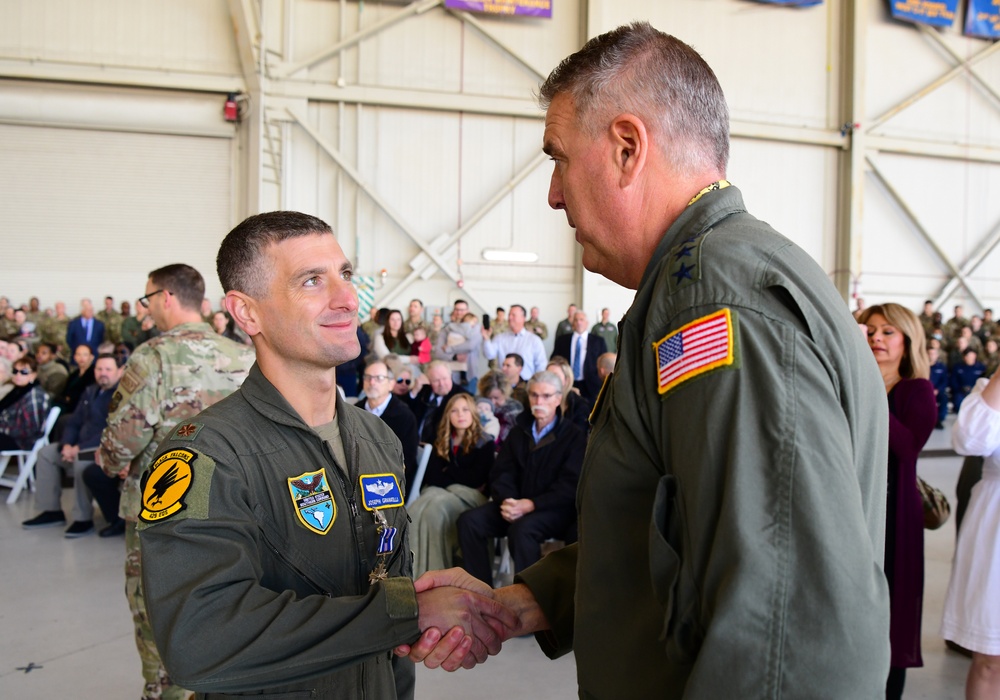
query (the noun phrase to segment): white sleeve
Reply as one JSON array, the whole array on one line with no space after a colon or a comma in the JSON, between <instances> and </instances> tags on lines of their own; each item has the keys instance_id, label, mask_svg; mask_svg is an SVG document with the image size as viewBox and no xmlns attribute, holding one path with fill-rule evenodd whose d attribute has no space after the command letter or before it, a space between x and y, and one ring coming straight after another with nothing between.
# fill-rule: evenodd
<instances>
[{"instance_id":1,"label":"white sleeve","mask_svg":"<svg viewBox=\"0 0 1000 700\"><path fill-rule=\"evenodd\" d=\"M989 380L981 377L977 382L973 390L963 402L952 432L952 443L956 452L963 455L989 456L1000 448L1000 413L988 405L983 398L982 393Z\"/></svg>"}]
</instances>

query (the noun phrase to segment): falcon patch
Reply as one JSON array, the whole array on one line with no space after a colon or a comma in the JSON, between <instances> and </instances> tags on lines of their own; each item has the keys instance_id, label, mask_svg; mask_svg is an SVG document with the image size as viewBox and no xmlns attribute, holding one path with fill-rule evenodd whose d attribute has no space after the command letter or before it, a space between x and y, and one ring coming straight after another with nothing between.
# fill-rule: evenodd
<instances>
[{"instance_id":1,"label":"falcon patch","mask_svg":"<svg viewBox=\"0 0 1000 700\"><path fill-rule=\"evenodd\" d=\"M701 317L670 333L652 346L656 360L659 394L665 395L686 381L705 373L721 368L738 366L733 312L729 309L723 309L706 316Z\"/></svg>"},{"instance_id":2,"label":"falcon patch","mask_svg":"<svg viewBox=\"0 0 1000 700\"><path fill-rule=\"evenodd\" d=\"M138 516L140 520L149 523L156 523L186 508L183 499L192 486L193 476L192 464L197 455L188 450L172 450L159 457L144 475L141 482L142 508Z\"/></svg>"},{"instance_id":3,"label":"falcon patch","mask_svg":"<svg viewBox=\"0 0 1000 700\"><path fill-rule=\"evenodd\" d=\"M360 477L362 500L365 509L371 511L388 508L400 507L404 505L402 494L395 474L386 474L364 475Z\"/></svg>"},{"instance_id":4,"label":"falcon patch","mask_svg":"<svg viewBox=\"0 0 1000 700\"><path fill-rule=\"evenodd\" d=\"M325 468L321 468L317 471L308 472L287 479L290 494L297 518L307 529L323 536L328 533L337 515L337 510L326 475Z\"/></svg>"}]
</instances>

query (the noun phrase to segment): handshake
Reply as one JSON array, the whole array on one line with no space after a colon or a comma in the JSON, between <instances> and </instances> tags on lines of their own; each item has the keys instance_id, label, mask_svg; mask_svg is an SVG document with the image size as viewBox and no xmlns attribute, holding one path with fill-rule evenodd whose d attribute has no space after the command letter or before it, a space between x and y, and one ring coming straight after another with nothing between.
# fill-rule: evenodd
<instances>
[{"instance_id":1,"label":"handshake","mask_svg":"<svg viewBox=\"0 0 1000 700\"><path fill-rule=\"evenodd\" d=\"M397 646L395 653L431 668L441 667L448 671L454 671L461 667L469 669L500 652L502 643L509 638L548 629L549 624L529 589L521 583L495 590L458 567L446 570L428 572L415 581L418 607L418 621L422 635L414 644Z\"/></svg>"}]
</instances>

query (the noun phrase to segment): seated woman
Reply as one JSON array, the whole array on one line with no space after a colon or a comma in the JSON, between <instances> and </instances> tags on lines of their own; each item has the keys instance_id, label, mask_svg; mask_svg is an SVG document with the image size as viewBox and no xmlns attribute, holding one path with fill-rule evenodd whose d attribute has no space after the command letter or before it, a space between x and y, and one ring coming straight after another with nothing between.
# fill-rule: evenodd
<instances>
[{"instance_id":1,"label":"seated woman","mask_svg":"<svg viewBox=\"0 0 1000 700\"><path fill-rule=\"evenodd\" d=\"M49 398L43 387L37 381L37 365L33 356L27 355L13 362L13 389L0 400L0 450L30 450L37 438L41 436L49 408Z\"/></svg>"},{"instance_id":2,"label":"seated woman","mask_svg":"<svg viewBox=\"0 0 1000 700\"><path fill-rule=\"evenodd\" d=\"M524 410L524 406L518 401L511 397L511 386L505 375L499 371L494 370L486 373L480 378L478 385L478 396L488 399L493 403L493 414L499 422L499 433L496 437L496 450L499 451L500 446L509 433L514 424L516 417Z\"/></svg>"},{"instance_id":3,"label":"seated woman","mask_svg":"<svg viewBox=\"0 0 1000 700\"><path fill-rule=\"evenodd\" d=\"M546 370L557 373L564 379L563 390L563 400L560 407L563 416L588 433L590 428L589 423L589 418L592 407L591 403L573 386L573 372L569 363L564 357L555 356L549 360Z\"/></svg>"},{"instance_id":4,"label":"seated woman","mask_svg":"<svg viewBox=\"0 0 1000 700\"><path fill-rule=\"evenodd\" d=\"M474 398L468 394L460 394L452 397L444 409L447 420L441 421L424 477L419 497L407 506L412 521L410 542L414 552L414 576L418 577L427 571L448 568L454 565L452 556L457 548L457 533L456 522L460 514L474 507L485 504L488 499L484 494L489 474L494 462L494 444L481 430Z\"/></svg>"},{"instance_id":5,"label":"seated woman","mask_svg":"<svg viewBox=\"0 0 1000 700\"><path fill-rule=\"evenodd\" d=\"M390 354L399 356L399 361L406 363L410 362L410 342L403 330L403 318L400 310L394 309L389 312L382 332L374 336L372 352L379 359L383 359Z\"/></svg>"}]
</instances>

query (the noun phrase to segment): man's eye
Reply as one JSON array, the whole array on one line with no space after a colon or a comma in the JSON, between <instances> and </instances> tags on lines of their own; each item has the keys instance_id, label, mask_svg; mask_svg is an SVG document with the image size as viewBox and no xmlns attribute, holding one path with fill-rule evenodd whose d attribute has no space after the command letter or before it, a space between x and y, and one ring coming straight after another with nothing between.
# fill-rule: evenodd
<instances>
[{"instance_id":1,"label":"man's eye","mask_svg":"<svg viewBox=\"0 0 1000 700\"><path fill-rule=\"evenodd\" d=\"M314 277L309 278L305 281L304 285L308 287L313 287L319 285L319 278L314 276Z\"/></svg>"},{"instance_id":2,"label":"man's eye","mask_svg":"<svg viewBox=\"0 0 1000 700\"><path fill-rule=\"evenodd\" d=\"M341 274L342 279L349 282L353 279L353 270L344 270Z\"/></svg>"}]
</instances>

